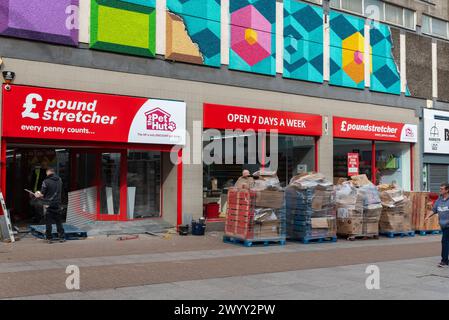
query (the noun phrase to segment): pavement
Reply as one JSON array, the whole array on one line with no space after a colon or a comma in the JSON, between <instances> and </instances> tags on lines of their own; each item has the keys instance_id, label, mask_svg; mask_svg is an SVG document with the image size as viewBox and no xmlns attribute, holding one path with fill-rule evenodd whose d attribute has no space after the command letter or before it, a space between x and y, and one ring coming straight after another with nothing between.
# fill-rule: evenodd
<instances>
[{"instance_id":1,"label":"pavement","mask_svg":"<svg viewBox=\"0 0 449 320\"><path fill-rule=\"evenodd\" d=\"M0 299L190 299L196 300L213 299L386 299L449 299L449 269L436 268L440 251L440 236L432 236L361 241L314 244L305 245L290 242L285 246L255 247L249 248L223 243L220 233L211 233L204 237L186 237L174 236L168 240L152 236L140 236L138 240L118 241L116 237L97 237L92 239L48 245L34 238L24 239L14 244L0 244ZM365 272L368 265L375 265L380 268L381 290L367 290L365 283L368 276ZM66 267L74 264L80 268L80 291L69 291L65 285L67 277Z\"/></svg>"}]
</instances>

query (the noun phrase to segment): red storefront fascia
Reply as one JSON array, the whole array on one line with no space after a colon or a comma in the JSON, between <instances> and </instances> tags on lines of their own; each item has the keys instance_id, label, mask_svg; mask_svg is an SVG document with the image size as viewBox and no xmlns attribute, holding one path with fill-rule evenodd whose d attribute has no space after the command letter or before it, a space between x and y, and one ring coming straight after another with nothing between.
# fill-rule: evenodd
<instances>
[{"instance_id":1,"label":"red storefront fascia","mask_svg":"<svg viewBox=\"0 0 449 320\"><path fill-rule=\"evenodd\" d=\"M249 130L270 132L270 130L276 130L278 134L293 135L310 136L315 138L315 171L318 171L318 145L319 139L322 135L322 116L318 115L262 109L233 106L205 103L203 106L203 125L204 129L240 130L244 131Z\"/></svg>"},{"instance_id":2,"label":"red storefront fascia","mask_svg":"<svg viewBox=\"0 0 449 320\"><path fill-rule=\"evenodd\" d=\"M376 183L376 145L375 141L384 141L410 143L411 190L413 191L414 187L413 186L414 159L413 154L414 145L418 140L418 130L417 125L383 121L349 118L337 117L333 117L333 134L334 138L362 140L372 140L372 171L373 183Z\"/></svg>"},{"instance_id":3,"label":"red storefront fascia","mask_svg":"<svg viewBox=\"0 0 449 320\"><path fill-rule=\"evenodd\" d=\"M2 130L1 153L1 192L6 195L6 149L8 143L24 144L57 145L79 148L96 148L104 150L117 150L121 152L120 195L120 212L119 219L115 217L111 220L127 220L126 212L127 208L126 185L127 170L126 159L126 149L133 149L166 152L178 152L177 173L177 214L178 224L182 224L182 149L186 140L186 103L181 101L163 100L88 92L15 85L2 89Z\"/></svg>"}]
</instances>

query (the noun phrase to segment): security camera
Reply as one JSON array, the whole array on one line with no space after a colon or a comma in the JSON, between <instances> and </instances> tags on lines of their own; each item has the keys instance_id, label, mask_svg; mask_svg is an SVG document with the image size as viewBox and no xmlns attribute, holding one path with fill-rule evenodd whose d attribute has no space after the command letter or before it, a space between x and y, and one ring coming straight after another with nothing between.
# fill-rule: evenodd
<instances>
[{"instance_id":1,"label":"security camera","mask_svg":"<svg viewBox=\"0 0 449 320\"><path fill-rule=\"evenodd\" d=\"M15 73L11 71L4 71L2 72L3 78L6 84L9 84L13 82L15 78Z\"/></svg>"},{"instance_id":2,"label":"security camera","mask_svg":"<svg viewBox=\"0 0 449 320\"><path fill-rule=\"evenodd\" d=\"M11 90L11 86L8 84L6 85L4 86L6 87L4 87L6 91L10 91Z\"/></svg>"}]
</instances>

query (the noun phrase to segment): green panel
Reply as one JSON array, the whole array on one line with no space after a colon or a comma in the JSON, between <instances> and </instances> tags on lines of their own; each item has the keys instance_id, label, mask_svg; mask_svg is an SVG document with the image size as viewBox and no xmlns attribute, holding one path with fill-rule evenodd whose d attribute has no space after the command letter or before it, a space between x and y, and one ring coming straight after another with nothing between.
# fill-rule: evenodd
<instances>
[{"instance_id":1,"label":"green panel","mask_svg":"<svg viewBox=\"0 0 449 320\"><path fill-rule=\"evenodd\" d=\"M96 49L143 56L154 57L155 53L156 21L156 14L155 9L128 3L119 6L117 1L93 0L91 9L91 48Z\"/></svg>"}]
</instances>

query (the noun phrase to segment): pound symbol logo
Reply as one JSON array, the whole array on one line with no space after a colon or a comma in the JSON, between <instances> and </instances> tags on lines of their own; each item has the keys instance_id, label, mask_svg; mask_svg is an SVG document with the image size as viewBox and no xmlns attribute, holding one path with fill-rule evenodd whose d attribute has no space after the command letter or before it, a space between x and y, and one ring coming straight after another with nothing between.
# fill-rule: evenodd
<instances>
[{"instance_id":1,"label":"pound symbol logo","mask_svg":"<svg viewBox=\"0 0 449 320\"><path fill-rule=\"evenodd\" d=\"M42 101L42 97L40 95L36 94L30 94L28 95L27 95L25 103L23 104L23 108L25 109L22 113L22 118L40 119L39 118L39 114L31 111L36 108L36 104L33 102L40 102Z\"/></svg>"}]
</instances>

